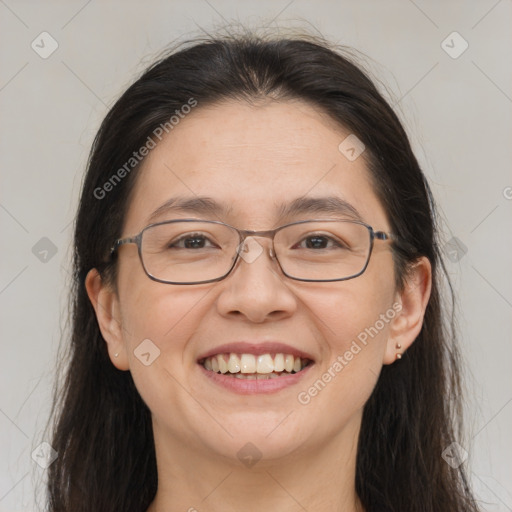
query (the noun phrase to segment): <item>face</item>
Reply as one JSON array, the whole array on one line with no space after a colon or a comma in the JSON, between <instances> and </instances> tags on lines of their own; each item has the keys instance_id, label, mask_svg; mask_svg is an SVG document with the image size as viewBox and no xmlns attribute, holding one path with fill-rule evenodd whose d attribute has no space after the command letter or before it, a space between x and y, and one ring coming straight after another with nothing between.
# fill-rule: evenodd
<instances>
[{"instance_id":1,"label":"face","mask_svg":"<svg viewBox=\"0 0 512 512\"><path fill-rule=\"evenodd\" d=\"M119 247L117 291L113 298L112 315L120 328L116 334L103 332L107 342L120 356L111 360L118 368L131 371L138 390L151 411L157 442L198 451L212 457L234 459L248 441L257 447L266 461L316 451L341 435L355 436L358 431L362 408L371 393L383 364L389 361L392 331L402 305L396 288L390 242L376 240L369 264L362 276L346 281L317 283L296 281L285 277L269 252L270 239L254 238L256 246L264 249L256 258L240 259L234 270L223 281L196 285L171 285L152 281L144 272L134 243ZM334 197L349 204L363 220L377 231L390 231L388 220L372 186L363 155L351 162L337 147L350 134L311 106L301 102L269 102L255 106L233 101L197 109L186 117L146 158L137 180L126 217L122 237L133 236L150 223L182 218L220 220L239 229L269 230L296 220L346 217L346 213L307 211L283 217L281 208L300 198ZM265 380L233 378L204 369L205 356L232 353L249 363L261 354L270 354L273 364L279 365L279 354L302 357L307 366L298 373ZM156 218L152 214L174 196L190 200L205 196L222 207L218 212L162 208Z\"/></svg>"}]
</instances>

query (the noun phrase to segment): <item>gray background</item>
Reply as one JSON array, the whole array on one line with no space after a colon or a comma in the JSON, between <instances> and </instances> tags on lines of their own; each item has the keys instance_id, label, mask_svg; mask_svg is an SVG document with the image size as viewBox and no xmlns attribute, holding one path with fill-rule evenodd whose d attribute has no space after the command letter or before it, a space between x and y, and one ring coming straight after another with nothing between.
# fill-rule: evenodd
<instances>
[{"instance_id":1,"label":"gray background","mask_svg":"<svg viewBox=\"0 0 512 512\"><path fill-rule=\"evenodd\" d=\"M470 474L475 488L487 511L512 511L512 437L511 326L512 292L512 229L511 120L512 98L511 32L512 5L510 0L454 1L319 1L289 0L250 2L215 0L132 2L111 1L49 2L0 0L0 50L1 166L0 219L2 242L2 263L0 275L0 318L1 340L0 383L0 511L35 511L34 491L42 486L45 472L30 456L42 440L50 401L58 345L65 322L72 222L85 164L92 139L109 106L158 51L170 42L210 31L227 22L238 21L247 26L297 27L317 30L335 42L354 47L371 57L366 64L389 90L439 202L449 271L456 287L463 352L468 368L468 440L457 440L469 454ZM59 46L50 57L51 40L40 33L47 31Z\"/></svg>"}]
</instances>

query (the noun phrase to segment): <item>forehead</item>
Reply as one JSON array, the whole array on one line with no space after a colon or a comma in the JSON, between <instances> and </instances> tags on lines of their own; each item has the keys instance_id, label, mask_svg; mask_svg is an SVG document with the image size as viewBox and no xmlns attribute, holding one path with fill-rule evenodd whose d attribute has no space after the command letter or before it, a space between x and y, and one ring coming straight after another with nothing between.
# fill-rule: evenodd
<instances>
[{"instance_id":1,"label":"forehead","mask_svg":"<svg viewBox=\"0 0 512 512\"><path fill-rule=\"evenodd\" d=\"M271 102L254 105L236 101L228 101L206 107L199 105L176 125L172 130L147 156L139 171L125 223L125 232L135 232L151 222L180 217L204 218L209 216L248 229L266 229L293 215L311 217L307 211L293 208L299 199L327 199L332 210L336 204L347 203L361 219L381 229L386 226L385 214L374 192L363 155L351 162L339 149L339 145L350 134L322 112L301 101ZM181 211L174 207L180 202L198 205L197 216L192 208ZM198 198L207 198L213 208L208 212L208 205L202 205Z\"/></svg>"}]
</instances>

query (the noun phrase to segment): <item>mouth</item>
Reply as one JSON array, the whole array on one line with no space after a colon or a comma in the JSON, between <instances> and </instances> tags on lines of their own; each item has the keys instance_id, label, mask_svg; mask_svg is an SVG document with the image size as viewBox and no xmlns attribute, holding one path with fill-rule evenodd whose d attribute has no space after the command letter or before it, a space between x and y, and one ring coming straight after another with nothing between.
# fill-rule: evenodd
<instances>
[{"instance_id":1,"label":"mouth","mask_svg":"<svg viewBox=\"0 0 512 512\"><path fill-rule=\"evenodd\" d=\"M311 368L315 365L315 361L311 355L291 345L277 341L261 340L231 342L212 348L198 357L197 364L201 372L210 382L232 393L246 395L271 394L296 386L305 379Z\"/></svg>"},{"instance_id":2,"label":"mouth","mask_svg":"<svg viewBox=\"0 0 512 512\"><path fill-rule=\"evenodd\" d=\"M263 354L224 352L201 358L198 362L207 371L235 379L256 380L261 380L278 379L302 372L314 362L311 359L288 353L265 353Z\"/></svg>"}]
</instances>

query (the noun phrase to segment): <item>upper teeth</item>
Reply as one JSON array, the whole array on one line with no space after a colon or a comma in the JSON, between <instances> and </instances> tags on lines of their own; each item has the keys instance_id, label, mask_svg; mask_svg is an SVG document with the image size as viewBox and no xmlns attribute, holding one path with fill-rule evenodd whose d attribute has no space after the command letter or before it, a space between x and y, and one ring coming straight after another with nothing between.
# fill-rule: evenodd
<instances>
[{"instance_id":1,"label":"upper teeth","mask_svg":"<svg viewBox=\"0 0 512 512\"><path fill-rule=\"evenodd\" d=\"M238 373L249 374L253 373L264 374L269 374L273 372L298 372L306 366L309 361L305 359L288 354L279 353L272 355L268 353L256 356L252 354L239 354L231 353L229 354L219 354L205 358L202 363L206 369L219 373Z\"/></svg>"}]
</instances>

